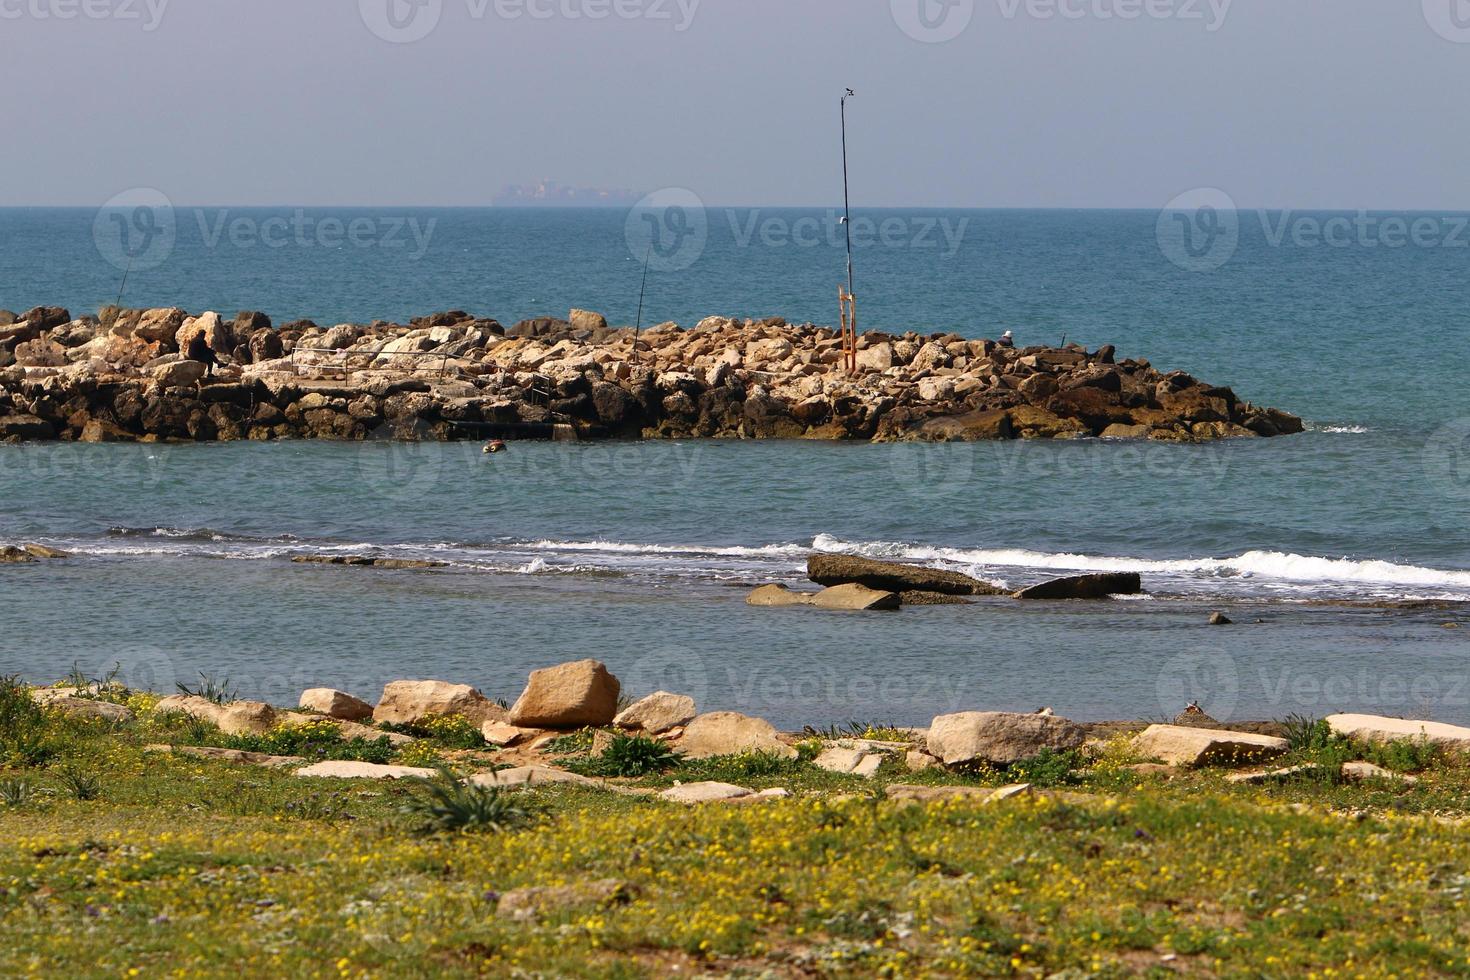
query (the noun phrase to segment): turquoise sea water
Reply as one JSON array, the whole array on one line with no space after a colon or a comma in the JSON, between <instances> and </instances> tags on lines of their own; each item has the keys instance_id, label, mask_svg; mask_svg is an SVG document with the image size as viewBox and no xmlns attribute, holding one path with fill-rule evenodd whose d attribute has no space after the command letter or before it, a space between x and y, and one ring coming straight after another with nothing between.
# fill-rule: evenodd
<instances>
[{"instance_id":1,"label":"turquoise sea water","mask_svg":"<svg viewBox=\"0 0 1470 980\"><path fill-rule=\"evenodd\" d=\"M857 252L864 325L992 336L1009 327L1025 343L1075 339L1233 386L1242 397L1295 411L1310 422L1304 436L1193 447L1144 444L894 446L728 443L522 444L490 460L469 445L0 446L0 542L42 540L78 551L72 562L0 567L0 669L43 679L120 662L135 681L168 685L202 670L229 675L247 692L280 701L322 683L370 696L396 676L443 676L513 699L529 669L567 658L599 656L638 694L662 686L789 725L856 719L922 723L941 710L1053 708L1079 718L1169 715L1196 697L1219 718L1352 709L1470 721L1470 456L1470 396L1465 395L1470 255L1456 215L1239 215L1232 251L1181 252L1157 214L1140 212L859 212L872 239ZM265 310L278 321L396 319L451 307L512 321L583 305L632 322L643 256L623 211L227 212L241 232L210 241L222 209L177 209L175 241L159 264L130 273L124 304ZM646 322L769 313L830 323L843 259L826 212L707 210L707 240L691 265L651 271ZM815 547L937 563L1015 585L1079 569L1139 569L1152 596L1097 605L1022 606L1002 600L873 616L748 609L741 600L753 583L800 580L804 555ZM79 313L114 299L123 275L89 211L0 210L0 308L60 303ZM451 561L442 571L392 572L292 564L292 554L367 552ZM321 221L433 229L404 245L331 243ZM274 217L315 229L282 245L248 242ZM1204 627L1212 609L1224 609L1238 626ZM1311 233L1339 218L1337 244ZM1351 605L1449 599L1448 606ZM1398 245L1394 220L1423 233Z\"/></svg>"}]
</instances>

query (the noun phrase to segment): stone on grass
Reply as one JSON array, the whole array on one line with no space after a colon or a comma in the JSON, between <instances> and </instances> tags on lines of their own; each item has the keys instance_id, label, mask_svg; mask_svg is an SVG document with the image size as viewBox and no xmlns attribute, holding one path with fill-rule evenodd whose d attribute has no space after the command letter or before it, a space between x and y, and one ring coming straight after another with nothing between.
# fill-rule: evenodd
<instances>
[{"instance_id":1,"label":"stone on grass","mask_svg":"<svg viewBox=\"0 0 1470 980\"><path fill-rule=\"evenodd\" d=\"M937 767L942 765L939 759L920 749L911 749L906 752L905 759L906 768L913 772L921 771Z\"/></svg>"},{"instance_id":2,"label":"stone on grass","mask_svg":"<svg viewBox=\"0 0 1470 980\"><path fill-rule=\"evenodd\" d=\"M1031 784L1013 784L997 788L972 786L935 786L896 784L888 787L886 791L887 799L925 803L959 799L989 803L1031 794Z\"/></svg>"},{"instance_id":3,"label":"stone on grass","mask_svg":"<svg viewBox=\"0 0 1470 980\"><path fill-rule=\"evenodd\" d=\"M852 773L862 761L871 754L862 750L837 746L832 746L826 748L811 761L817 767L828 771L846 774Z\"/></svg>"},{"instance_id":4,"label":"stone on grass","mask_svg":"<svg viewBox=\"0 0 1470 980\"><path fill-rule=\"evenodd\" d=\"M355 761L334 760L322 762L297 770L295 775L301 777L341 778L346 779L381 779L432 778L438 775L436 770L427 768L384 765Z\"/></svg>"},{"instance_id":5,"label":"stone on grass","mask_svg":"<svg viewBox=\"0 0 1470 980\"><path fill-rule=\"evenodd\" d=\"M538 916L587 905L611 906L628 903L637 893L633 885L614 879L604 879L557 886L528 886L507 892L499 898L495 913L501 917L519 921L531 920Z\"/></svg>"},{"instance_id":6,"label":"stone on grass","mask_svg":"<svg viewBox=\"0 0 1470 980\"><path fill-rule=\"evenodd\" d=\"M1280 769L1229 774L1226 778L1227 782L1238 784L1255 785L1292 781L1299 778L1319 773L1323 767L1310 763Z\"/></svg>"},{"instance_id":7,"label":"stone on grass","mask_svg":"<svg viewBox=\"0 0 1470 980\"><path fill-rule=\"evenodd\" d=\"M1397 740L1424 740L1430 743L1459 748L1470 748L1470 729L1442 723L1357 714L1333 714L1324 719L1335 734L1372 742L1385 742Z\"/></svg>"},{"instance_id":8,"label":"stone on grass","mask_svg":"<svg viewBox=\"0 0 1470 980\"><path fill-rule=\"evenodd\" d=\"M658 795L667 801L689 804L720 802L747 797L754 795L750 789L731 784L713 781L706 781L677 785L663 791Z\"/></svg>"},{"instance_id":9,"label":"stone on grass","mask_svg":"<svg viewBox=\"0 0 1470 980\"><path fill-rule=\"evenodd\" d=\"M160 700L154 709L156 714L182 713L213 724L228 735L266 734L276 726L278 719L276 710L268 704L256 701L237 701L221 705L200 696L179 694L166 697Z\"/></svg>"},{"instance_id":10,"label":"stone on grass","mask_svg":"<svg viewBox=\"0 0 1470 980\"><path fill-rule=\"evenodd\" d=\"M1081 746L1085 737L1084 729L1067 719L1046 715L999 712L963 712L935 717L927 735L927 751L947 765L975 762L1006 765L1034 758L1046 750L1057 752L1075 749Z\"/></svg>"},{"instance_id":11,"label":"stone on grass","mask_svg":"<svg viewBox=\"0 0 1470 980\"><path fill-rule=\"evenodd\" d=\"M1133 748L1137 754L1146 758L1157 759L1174 766L1231 765L1273 758L1287 752L1288 744L1285 739L1251 733L1194 728L1172 725L1152 725L1133 739Z\"/></svg>"},{"instance_id":12,"label":"stone on grass","mask_svg":"<svg viewBox=\"0 0 1470 980\"><path fill-rule=\"evenodd\" d=\"M475 774L467 779L467 783L480 786L510 788L535 788L543 785L562 784L603 788L608 785L599 780L547 766L528 765L513 768Z\"/></svg>"},{"instance_id":13,"label":"stone on grass","mask_svg":"<svg viewBox=\"0 0 1470 980\"><path fill-rule=\"evenodd\" d=\"M589 659L532 671L526 688L510 711L509 722L520 727L563 729L604 726L610 724L616 715L620 684L601 662Z\"/></svg>"},{"instance_id":14,"label":"stone on grass","mask_svg":"<svg viewBox=\"0 0 1470 980\"><path fill-rule=\"evenodd\" d=\"M475 724L493 720L504 721L506 712L473 687L436 680L401 680L388 683L372 716L376 724L418 725L435 716L458 715Z\"/></svg>"},{"instance_id":15,"label":"stone on grass","mask_svg":"<svg viewBox=\"0 0 1470 980\"><path fill-rule=\"evenodd\" d=\"M71 717L95 719L117 724L132 722L135 717L134 712L125 706L105 701L66 696L49 698L44 703L49 707L62 712Z\"/></svg>"},{"instance_id":16,"label":"stone on grass","mask_svg":"<svg viewBox=\"0 0 1470 980\"><path fill-rule=\"evenodd\" d=\"M317 688L304 691L300 699L299 706L334 719L359 722L372 717L374 709L364 701L344 692L328 688Z\"/></svg>"},{"instance_id":17,"label":"stone on grass","mask_svg":"<svg viewBox=\"0 0 1470 980\"><path fill-rule=\"evenodd\" d=\"M687 696L660 691L644 697L619 713L614 719L614 724L620 728L640 730L648 734L660 734L685 724L697 715L695 700Z\"/></svg>"},{"instance_id":18,"label":"stone on grass","mask_svg":"<svg viewBox=\"0 0 1470 980\"><path fill-rule=\"evenodd\" d=\"M676 747L688 758L697 759L748 752L766 753L789 759L797 758L797 750L781 741L775 728L767 721L728 711L719 711L696 716L686 727Z\"/></svg>"},{"instance_id":19,"label":"stone on grass","mask_svg":"<svg viewBox=\"0 0 1470 980\"><path fill-rule=\"evenodd\" d=\"M522 728L504 722L486 721L481 727L481 734L487 744L498 747L509 747L537 734L538 730Z\"/></svg>"},{"instance_id":20,"label":"stone on grass","mask_svg":"<svg viewBox=\"0 0 1470 980\"><path fill-rule=\"evenodd\" d=\"M303 758L292 756L278 756L255 752L207 746L188 746L150 745L144 747L146 751L187 756L197 758L260 766L267 768L287 768L303 762Z\"/></svg>"},{"instance_id":21,"label":"stone on grass","mask_svg":"<svg viewBox=\"0 0 1470 980\"><path fill-rule=\"evenodd\" d=\"M1342 764L1341 773L1342 778L1352 781L1360 781L1372 779L1380 779L1401 782L1407 785L1414 785L1417 781L1416 777L1395 772L1365 761L1353 761Z\"/></svg>"}]
</instances>

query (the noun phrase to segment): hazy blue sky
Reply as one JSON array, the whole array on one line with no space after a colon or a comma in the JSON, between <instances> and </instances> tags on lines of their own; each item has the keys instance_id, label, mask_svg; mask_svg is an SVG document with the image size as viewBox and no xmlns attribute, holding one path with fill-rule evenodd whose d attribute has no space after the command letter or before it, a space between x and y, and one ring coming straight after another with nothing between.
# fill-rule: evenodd
<instances>
[{"instance_id":1,"label":"hazy blue sky","mask_svg":"<svg viewBox=\"0 0 1470 980\"><path fill-rule=\"evenodd\" d=\"M1470 0L698 0L0 0L0 131L7 133L0 204L99 204L128 187L155 187L179 204L483 204L503 185L540 179L637 189L689 187L710 204L830 204L839 194L837 99L844 85L859 92L850 114L855 203L874 205L1160 207L1183 190L1222 187L1240 206L1470 208ZM438 22L420 41L391 43L427 27Z\"/></svg>"}]
</instances>

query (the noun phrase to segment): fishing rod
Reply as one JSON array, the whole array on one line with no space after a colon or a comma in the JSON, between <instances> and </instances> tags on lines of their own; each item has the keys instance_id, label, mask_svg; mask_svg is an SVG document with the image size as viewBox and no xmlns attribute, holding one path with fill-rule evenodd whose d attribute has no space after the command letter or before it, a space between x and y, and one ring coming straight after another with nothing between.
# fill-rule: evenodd
<instances>
[{"instance_id":1,"label":"fishing rod","mask_svg":"<svg viewBox=\"0 0 1470 980\"><path fill-rule=\"evenodd\" d=\"M639 360L638 349L639 337L641 333L641 320L646 292L649 264L654 243L650 242L643 265L642 282L638 307L633 348L633 358L635 365Z\"/></svg>"},{"instance_id":2,"label":"fishing rod","mask_svg":"<svg viewBox=\"0 0 1470 980\"><path fill-rule=\"evenodd\" d=\"M839 301L841 310L843 345L845 366L851 374L857 371L857 349L856 302L854 286L853 250L851 233L849 180L845 110L847 98L855 97L855 91L848 87L840 101L844 195L844 212L843 223L846 235L847 265L847 286L845 291L839 286Z\"/></svg>"}]
</instances>

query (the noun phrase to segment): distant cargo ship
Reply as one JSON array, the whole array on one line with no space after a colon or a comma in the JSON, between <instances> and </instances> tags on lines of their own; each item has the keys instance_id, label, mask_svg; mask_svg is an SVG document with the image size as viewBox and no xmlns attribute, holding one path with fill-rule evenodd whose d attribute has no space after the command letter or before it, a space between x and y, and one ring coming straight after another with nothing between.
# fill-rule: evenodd
<instances>
[{"instance_id":1,"label":"distant cargo ship","mask_svg":"<svg viewBox=\"0 0 1470 980\"><path fill-rule=\"evenodd\" d=\"M574 187L547 180L535 184L507 186L493 198L492 205L499 207L586 207L607 206L630 207L638 202L644 195L637 191L621 189Z\"/></svg>"}]
</instances>

